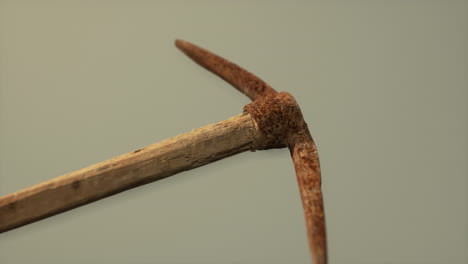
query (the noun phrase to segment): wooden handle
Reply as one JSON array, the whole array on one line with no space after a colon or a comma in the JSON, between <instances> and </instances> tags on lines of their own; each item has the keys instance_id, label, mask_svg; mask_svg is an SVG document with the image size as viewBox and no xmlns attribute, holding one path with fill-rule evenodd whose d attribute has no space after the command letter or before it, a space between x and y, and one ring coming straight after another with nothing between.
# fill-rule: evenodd
<instances>
[{"instance_id":1,"label":"wooden handle","mask_svg":"<svg viewBox=\"0 0 468 264\"><path fill-rule=\"evenodd\" d=\"M50 180L16 192L0 198L0 232L7 231L74 208L128 189L173 175L177 173L204 165L234 154L254 148L255 141L261 136L253 120L249 114L242 114L224 121L209 125L146 147Z\"/></svg>"}]
</instances>

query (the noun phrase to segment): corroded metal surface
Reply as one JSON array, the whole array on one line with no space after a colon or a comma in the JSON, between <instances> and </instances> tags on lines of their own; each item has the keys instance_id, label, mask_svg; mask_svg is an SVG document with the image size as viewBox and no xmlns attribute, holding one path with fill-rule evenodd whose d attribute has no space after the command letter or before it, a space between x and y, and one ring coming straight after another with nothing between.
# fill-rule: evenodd
<instances>
[{"instance_id":1,"label":"corroded metal surface","mask_svg":"<svg viewBox=\"0 0 468 264\"><path fill-rule=\"evenodd\" d=\"M261 79L235 64L219 56L193 44L182 40L176 40L175 45L194 61L203 67L217 75L229 83L237 89L246 95L252 100L254 100L262 96L276 93L276 91Z\"/></svg>"},{"instance_id":2,"label":"corroded metal surface","mask_svg":"<svg viewBox=\"0 0 468 264\"><path fill-rule=\"evenodd\" d=\"M278 93L261 79L229 61L186 41L177 40L175 45L196 62L225 80L254 101L243 109L252 116L265 137L262 141L258 143L257 149L264 149L285 147L289 148L294 164L303 206L310 251L314 263L323 264L327 263L327 253L326 232L322 193L321 188L321 173L319 159L316 146L311 136L296 100L288 93Z\"/></svg>"},{"instance_id":3,"label":"corroded metal surface","mask_svg":"<svg viewBox=\"0 0 468 264\"><path fill-rule=\"evenodd\" d=\"M243 114L221 122L203 127L175 137L56 178L30 187L0 198L0 233L97 200L140 185L170 176L182 171L195 168L244 151L288 147L293 160L303 205L311 255L314 263L323 264L327 263L327 251L324 213L321 186L321 173L317 150L296 100L288 93L278 93L261 79L238 66L210 52L185 41L177 40L176 44L184 53L201 65L227 81L254 101L245 107Z\"/></svg>"},{"instance_id":4,"label":"corroded metal surface","mask_svg":"<svg viewBox=\"0 0 468 264\"><path fill-rule=\"evenodd\" d=\"M306 123L303 118L301 111L296 101L289 93L282 92L277 94L265 96L244 107L244 110L252 116L259 127L259 131L265 135L263 149L288 146L294 163L295 169L303 206L309 241L309 246L314 263L327 263L327 256L326 233L322 194L321 189L321 173L319 159L316 146L311 136Z\"/></svg>"}]
</instances>

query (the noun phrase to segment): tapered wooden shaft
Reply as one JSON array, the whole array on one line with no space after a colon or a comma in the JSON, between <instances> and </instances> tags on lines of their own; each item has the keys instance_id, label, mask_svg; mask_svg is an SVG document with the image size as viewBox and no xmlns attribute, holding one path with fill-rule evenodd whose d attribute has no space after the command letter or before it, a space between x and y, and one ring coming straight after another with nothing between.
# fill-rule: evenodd
<instances>
[{"instance_id":1,"label":"tapered wooden shaft","mask_svg":"<svg viewBox=\"0 0 468 264\"><path fill-rule=\"evenodd\" d=\"M228 156L252 149L260 136L254 121L249 114L241 114L225 121L209 125L146 147L50 180L16 192L0 198L0 233L91 202L137 186L167 177L186 170L192 169Z\"/></svg>"}]
</instances>

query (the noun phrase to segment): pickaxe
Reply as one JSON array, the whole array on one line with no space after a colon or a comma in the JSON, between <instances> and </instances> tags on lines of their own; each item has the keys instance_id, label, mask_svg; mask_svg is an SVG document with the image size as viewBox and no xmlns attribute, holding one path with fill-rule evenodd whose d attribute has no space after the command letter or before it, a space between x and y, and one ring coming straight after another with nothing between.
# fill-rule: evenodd
<instances>
[{"instance_id":1,"label":"pickaxe","mask_svg":"<svg viewBox=\"0 0 468 264\"><path fill-rule=\"evenodd\" d=\"M2 197L0 197L0 232L4 232L80 206L134 187L164 178L180 172L198 167L241 152L288 147L293 160L303 205L311 255L314 263L322 264L327 263L326 236L322 194L321 189L321 174L317 149L297 103L290 93L283 92L279 93L259 78L231 62L186 41L176 40L176 46L198 64L222 78L250 98L253 102L245 106L242 114L220 122L199 128L192 131L79 170L64 175Z\"/></svg>"}]
</instances>

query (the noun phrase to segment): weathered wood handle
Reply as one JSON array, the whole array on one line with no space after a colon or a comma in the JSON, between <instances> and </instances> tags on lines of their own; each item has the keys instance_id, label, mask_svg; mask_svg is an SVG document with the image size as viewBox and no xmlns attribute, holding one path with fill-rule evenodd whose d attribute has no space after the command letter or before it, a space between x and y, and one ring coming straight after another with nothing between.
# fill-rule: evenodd
<instances>
[{"instance_id":1,"label":"weathered wood handle","mask_svg":"<svg viewBox=\"0 0 468 264\"><path fill-rule=\"evenodd\" d=\"M202 127L189 132L140 149L53 179L13 193L0 198L0 232L4 232L74 208L117 193L137 186L167 177L186 170L192 169L241 152L254 149L255 142L260 136L254 121L249 114L245 113L221 122Z\"/></svg>"}]
</instances>

